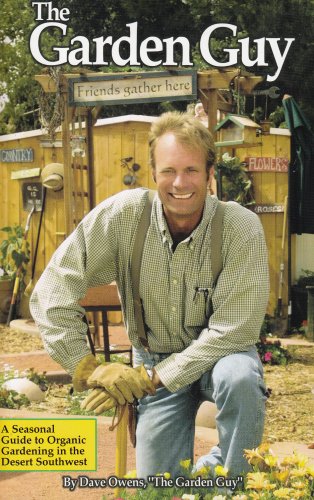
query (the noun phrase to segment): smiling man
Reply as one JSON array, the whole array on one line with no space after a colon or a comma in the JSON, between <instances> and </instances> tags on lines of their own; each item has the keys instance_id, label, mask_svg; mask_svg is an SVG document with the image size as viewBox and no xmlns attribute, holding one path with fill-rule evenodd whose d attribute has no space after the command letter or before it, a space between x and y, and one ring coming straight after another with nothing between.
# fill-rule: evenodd
<instances>
[{"instance_id":1,"label":"smiling man","mask_svg":"<svg viewBox=\"0 0 314 500\"><path fill-rule=\"evenodd\" d=\"M155 162L153 169L153 176L157 185L159 198L163 206L163 211L171 234L174 240L183 239L191 233L201 220L205 200L207 193L207 187L209 175L206 169L206 157L204 151L189 147L179 143L174 132L168 132L158 139L154 152Z\"/></svg>"},{"instance_id":2,"label":"smiling man","mask_svg":"<svg viewBox=\"0 0 314 500\"><path fill-rule=\"evenodd\" d=\"M208 194L208 184L213 174L215 155L212 137L205 126L188 114L166 113L154 122L150 136L150 152L152 172L157 188L142 254L139 288L149 349L144 348L139 337L135 318L130 263L137 227L147 199L147 190L139 189L124 191L104 201L89 213L55 253L34 290L31 302L32 314L39 326L48 352L73 375L74 387L78 390L94 387L87 404L97 412L137 398L136 460L138 478L168 471L174 476L180 473L179 460L193 458L195 416L200 403L205 400L215 401L218 409L216 420L220 443L197 461L195 467L222 465L229 469L231 478L249 469L243 455L243 449L257 447L262 438L266 395L261 364L255 347L268 300L268 260L262 227L257 215L233 202L226 203L221 231L221 253L222 267L218 280L214 280L212 269L212 223L219 201ZM115 280L118 285L126 328L134 350L134 369L117 362L99 366L88 350L85 339L86 331L79 302L89 287L110 283Z\"/></svg>"}]
</instances>

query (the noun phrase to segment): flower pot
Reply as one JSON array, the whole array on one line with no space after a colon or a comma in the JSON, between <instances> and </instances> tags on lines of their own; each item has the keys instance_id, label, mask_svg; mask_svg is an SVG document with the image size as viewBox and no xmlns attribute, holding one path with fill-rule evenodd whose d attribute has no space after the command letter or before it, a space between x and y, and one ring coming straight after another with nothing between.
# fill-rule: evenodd
<instances>
[{"instance_id":1,"label":"flower pot","mask_svg":"<svg viewBox=\"0 0 314 500\"><path fill-rule=\"evenodd\" d=\"M0 278L0 323L5 323L7 319L8 311L9 313L11 299L13 290L14 282L14 280L1 280Z\"/></svg>"}]
</instances>

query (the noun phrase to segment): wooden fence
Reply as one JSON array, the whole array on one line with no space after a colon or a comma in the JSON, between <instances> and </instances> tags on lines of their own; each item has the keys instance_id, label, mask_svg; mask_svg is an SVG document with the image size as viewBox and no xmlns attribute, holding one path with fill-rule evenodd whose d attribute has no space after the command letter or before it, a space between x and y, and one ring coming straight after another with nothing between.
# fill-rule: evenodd
<instances>
[{"instance_id":1,"label":"wooden fence","mask_svg":"<svg viewBox=\"0 0 314 500\"><path fill-rule=\"evenodd\" d=\"M131 189L122 182L127 172L121 165L121 158L133 157L133 161L141 166L137 173L139 186L154 187L148 162L148 133L153 118L149 117L132 115L116 118L99 120L94 128L94 181L92 187L96 204L111 195L123 189ZM21 184L31 179L12 180L11 175L13 171L32 169L37 167L42 168L50 162L63 162L61 136L58 136L54 147L46 147L44 135L39 131L0 136L0 151L21 148L32 148L34 153L33 161L28 163L0 161L0 187L1 191L0 212L0 227L17 223L24 226L28 214L23 210ZM55 192L48 190L46 200L46 204L36 266L35 280L39 277L56 248L61 244L65 235L63 191ZM278 213L261 213L260 217L264 227L268 246L271 282L271 292L268 311L272 314L277 303L283 219L283 212ZM252 173L256 203L264 205L283 205L288 189L288 173L263 171ZM232 149L228 148L228 152L243 159L250 157L289 158L290 144L289 133L276 129L271 129L271 133L260 137L261 144L253 147ZM40 214L36 212L33 216L29 239L33 255ZM287 275L286 271L283 301L287 305ZM285 244L285 267L287 271L287 237Z\"/></svg>"}]
</instances>

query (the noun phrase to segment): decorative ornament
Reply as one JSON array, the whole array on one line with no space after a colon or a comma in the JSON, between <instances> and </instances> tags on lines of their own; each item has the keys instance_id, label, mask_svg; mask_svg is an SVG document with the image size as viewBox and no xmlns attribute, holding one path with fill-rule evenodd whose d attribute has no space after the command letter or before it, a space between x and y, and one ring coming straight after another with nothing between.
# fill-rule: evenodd
<instances>
[{"instance_id":1,"label":"decorative ornament","mask_svg":"<svg viewBox=\"0 0 314 500\"><path fill-rule=\"evenodd\" d=\"M121 166L122 168L126 168L128 170L128 174L126 174L123 178L123 183L127 186L133 186L137 184L137 177L136 172L138 172L139 171L141 167L138 163L134 163L131 165L128 164L133 160L133 157L127 157L121 159Z\"/></svg>"}]
</instances>

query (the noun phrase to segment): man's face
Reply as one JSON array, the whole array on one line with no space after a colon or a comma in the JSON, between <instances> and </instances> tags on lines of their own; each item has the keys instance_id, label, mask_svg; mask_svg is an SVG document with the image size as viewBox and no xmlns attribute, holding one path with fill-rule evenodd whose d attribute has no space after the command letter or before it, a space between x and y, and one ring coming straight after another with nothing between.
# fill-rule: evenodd
<instances>
[{"instance_id":1,"label":"man's face","mask_svg":"<svg viewBox=\"0 0 314 500\"><path fill-rule=\"evenodd\" d=\"M159 196L164 208L164 212L168 222L174 221L182 225L185 221L194 227L199 223L202 213L207 192L208 176L206 170L206 161L205 154L201 151L197 149L191 149L177 142L175 135L170 132L160 137L157 142L155 149L155 168L153 172L155 183L156 181Z\"/></svg>"}]
</instances>

